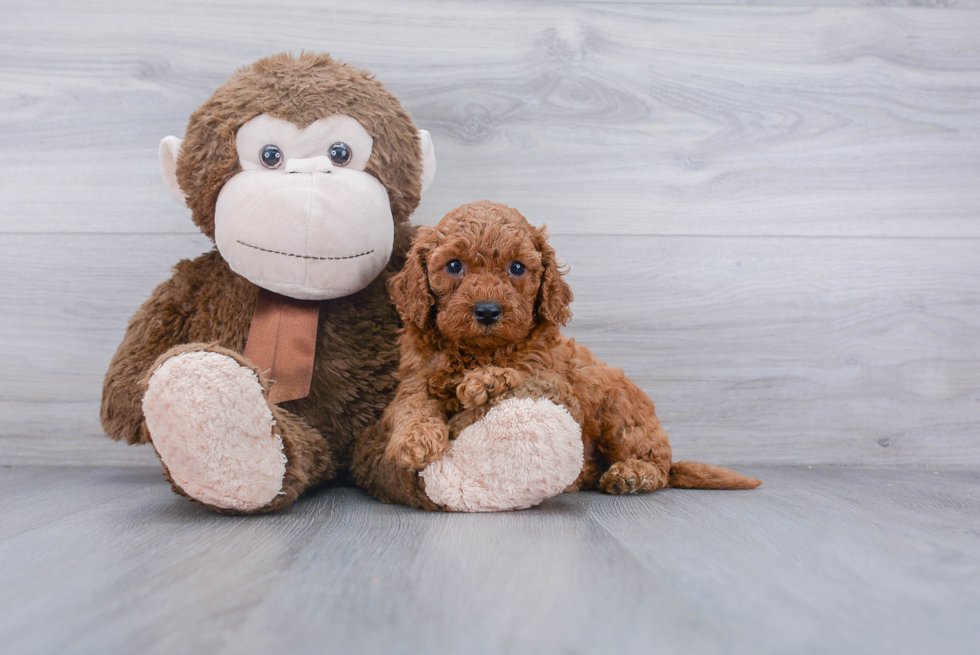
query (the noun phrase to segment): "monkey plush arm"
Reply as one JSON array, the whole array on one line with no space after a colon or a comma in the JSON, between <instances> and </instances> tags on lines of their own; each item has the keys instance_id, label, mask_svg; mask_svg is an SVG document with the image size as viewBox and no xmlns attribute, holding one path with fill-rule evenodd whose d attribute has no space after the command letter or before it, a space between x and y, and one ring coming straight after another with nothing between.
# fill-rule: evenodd
<instances>
[{"instance_id":1,"label":"monkey plush arm","mask_svg":"<svg viewBox=\"0 0 980 655\"><path fill-rule=\"evenodd\" d=\"M104 381L101 411L101 422L106 433L110 438L132 444L147 443L149 439L141 405L144 392L144 380L156 359L172 347L186 341L186 319L190 304L189 287L179 284L176 276L157 287L151 296L140 308L131 319L124 338L111 362Z\"/></svg>"},{"instance_id":2,"label":"monkey plush arm","mask_svg":"<svg viewBox=\"0 0 980 655\"><path fill-rule=\"evenodd\" d=\"M427 381L424 377L412 377L402 382L399 386L395 398L386 410L383 418L384 426L391 436L384 456L400 465L411 470L420 470L443 454L449 442L449 429L445 415L438 401L429 395Z\"/></svg>"}]
</instances>

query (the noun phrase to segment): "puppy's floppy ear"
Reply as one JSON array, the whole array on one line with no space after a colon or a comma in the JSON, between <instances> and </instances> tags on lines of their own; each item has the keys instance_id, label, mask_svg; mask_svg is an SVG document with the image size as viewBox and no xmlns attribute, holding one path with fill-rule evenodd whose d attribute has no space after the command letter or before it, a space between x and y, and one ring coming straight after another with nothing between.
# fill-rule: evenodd
<instances>
[{"instance_id":1,"label":"puppy's floppy ear","mask_svg":"<svg viewBox=\"0 0 980 655\"><path fill-rule=\"evenodd\" d=\"M424 330L429 319L434 301L428 282L425 257L435 244L436 228L424 226L419 228L404 266L400 272L388 280L388 290L404 324L412 324Z\"/></svg>"},{"instance_id":2,"label":"puppy's floppy ear","mask_svg":"<svg viewBox=\"0 0 980 655\"><path fill-rule=\"evenodd\" d=\"M538 293L537 306L537 312L540 318L557 326L564 326L570 319L572 314L569 307L573 299L572 291L563 278L567 270L563 270L556 257L554 249L548 244L546 226L534 229L534 243L542 258L543 271Z\"/></svg>"}]
</instances>

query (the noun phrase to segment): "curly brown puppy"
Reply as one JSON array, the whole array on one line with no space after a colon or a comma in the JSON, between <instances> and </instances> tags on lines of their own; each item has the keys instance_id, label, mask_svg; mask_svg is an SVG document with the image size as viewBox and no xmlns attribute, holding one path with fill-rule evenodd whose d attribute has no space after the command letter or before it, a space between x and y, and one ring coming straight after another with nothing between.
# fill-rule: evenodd
<instances>
[{"instance_id":1,"label":"curly brown puppy","mask_svg":"<svg viewBox=\"0 0 980 655\"><path fill-rule=\"evenodd\" d=\"M490 420L492 413L517 400L533 403L510 417L500 429L525 436L541 427L541 413L555 407L568 413L580 427L585 461L556 491L598 488L610 494L643 493L666 487L713 489L745 489L757 487L760 481L717 466L693 462L672 462L670 442L658 419L651 399L620 370L600 362L588 349L559 332L569 319L572 294L543 228L535 228L515 209L483 200L451 211L435 228L420 228L404 269L389 281L389 289L405 325L401 334L400 385L382 420L363 435L355 451L354 474L358 481L380 499L430 509L510 509L538 503L553 492L512 502L498 497L489 503L467 501L467 496L485 497L488 476L504 476L497 486L512 489L521 480L500 469L499 450L511 448L516 456L502 465L524 467L521 457L531 453L531 467L548 477L548 457L561 459L563 454L528 447L528 443L503 444L499 438L483 438L453 463L455 493L433 492L432 468L450 455L470 427ZM569 436L555 423L533 442Z\"/></svg>"}]
</instances>

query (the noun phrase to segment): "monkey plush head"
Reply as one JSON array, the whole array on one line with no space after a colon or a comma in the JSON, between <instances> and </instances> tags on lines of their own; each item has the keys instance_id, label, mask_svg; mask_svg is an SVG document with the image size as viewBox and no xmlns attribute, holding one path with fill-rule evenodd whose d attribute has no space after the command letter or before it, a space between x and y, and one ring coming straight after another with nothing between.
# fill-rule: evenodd
<instances>
[{"instance_id":1,"label":"monkey plush head","mask_svg":"<svg viewBox=\"0 0 980 655\"><path fill-rule=\"evenodd\" d=\"M387 264L392 250L395 224L407 221L435 172L434 152L428 132L418 130L397 99L368 73L321 54L292 55L284 53L257 62L239 71L191 116L184 140L167 136L160 145L161 165L169 190L192 209L194 223L211 239L232 270L262 288L297 299L322 300L350 295L369 285Z\"/></svg>"}]
</instances>

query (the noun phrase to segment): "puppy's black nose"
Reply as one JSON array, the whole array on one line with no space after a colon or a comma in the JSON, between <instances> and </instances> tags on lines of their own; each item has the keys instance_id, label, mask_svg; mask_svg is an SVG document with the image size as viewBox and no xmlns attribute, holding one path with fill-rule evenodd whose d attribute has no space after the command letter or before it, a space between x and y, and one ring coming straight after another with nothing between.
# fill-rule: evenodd
<instances>
[{"instance_id":1,"label":"puppy's black nose","mask_svg":"<svg viewBox=\"0 0 980 655\"><path fill-rule=\"evenodd\" d=\"M499 319L502 313L502 309L499 303L495 302L478 302L473 305L473 313L477 321L486 326L494 325Z\"/></svg>"}]
</instances>

